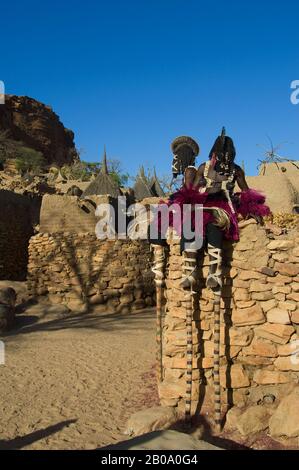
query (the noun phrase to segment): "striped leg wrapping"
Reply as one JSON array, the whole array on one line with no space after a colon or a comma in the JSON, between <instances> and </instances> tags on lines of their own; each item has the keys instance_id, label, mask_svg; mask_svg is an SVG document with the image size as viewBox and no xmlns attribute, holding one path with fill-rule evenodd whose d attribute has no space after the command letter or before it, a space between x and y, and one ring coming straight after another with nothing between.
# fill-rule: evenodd
<instances>
[{"instance_id":1,"label":"striped leg wrapping","mask_svg":"<svg viewBox=\"0 0 299 470\"><path fill-rule=\"evenodd\" d=\"M220 295L215 294L214 303L214 378L214 418L217 429L220 430L221 426L221 396L220 377L219 373L220 361Z\"/></svg>"},{"instance_id":2,"label":"striped leg wrapping","mask_svg":"<svg viewBox=\"0 0 299 470\"><path fill-rule=\"evenodd\" d=\"M191 410L192 388L192 375L193 353L192 330L192 316L193 318L192 311L192 294L193 296L192 289L187 293L186 312L186 327L187 343L186 356L187 360L186 377L186 390L185 413L185 417L186 421L191 421Z\"/></svg>"},{"instance_id":3,"label":"striped leg wrapping","mask_svg":"<svg viewBox=\"0 0 299 470\"><path fill-rule=\"evenodd\" d=\"M157 314L156 319L156 350L157 372L157 378L160 383L163 379L163 374L162 351L162 306L163 290L165 279L165 251L164 247L155 244L154 248L154 261L152 270L155 274L156 294L156 310Z\"/></svg>"},{"instance_id":4,"label":"striped leg wrapping","mask_svg":"<svg viewBox=\"0 0 299 470\"><path fill-rule=\"evenodd\" d=\"M196 281L196 277L195 274L197 266L197 250L190 248L184 251L183 260L183 277L180 286L184 289L186 302L186 345L187 343L186 352L186 382L185 405L185 421L191 423L191 410L192 388L192 377L193 355L192 330L193 310L193 287Z\"/></svg>"}]
</instances>

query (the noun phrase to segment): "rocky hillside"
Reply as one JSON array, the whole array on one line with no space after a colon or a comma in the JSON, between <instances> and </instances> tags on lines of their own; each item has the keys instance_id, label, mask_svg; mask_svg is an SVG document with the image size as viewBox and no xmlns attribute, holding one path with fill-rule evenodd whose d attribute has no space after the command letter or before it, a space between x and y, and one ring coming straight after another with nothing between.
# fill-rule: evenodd
<instances>
[{"instance_id":1,"label":"rocky hillside","mask_svg":"<svg viewBox=\"0 0 299 470\"><path fill-rule=\"evenodd\" d=\"M40 102L28 97L21 97L13 95L6 95L5 104L0 106L0 130L7 130L11 139L18 141L22 141L26 146L42 153L47 163L51 164L55 163L59 165L68 164L78 159L74 143L74 135L72 131L64 127L59 118L50 107Z\"/></svg>"}]
</instances>

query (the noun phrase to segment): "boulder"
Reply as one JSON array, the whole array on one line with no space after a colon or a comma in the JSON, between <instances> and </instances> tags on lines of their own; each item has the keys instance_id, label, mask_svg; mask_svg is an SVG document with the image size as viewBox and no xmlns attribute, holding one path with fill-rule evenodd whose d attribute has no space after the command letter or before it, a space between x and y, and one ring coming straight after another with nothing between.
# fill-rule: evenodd
<instances>
[{"instance_id":1,"label":"boulder","mask_svg":"<svg viewBox=\"0 0 299 470\"><path fill-rule=\"evenodd\" d=\"M235 406L231 407L226 414L225 419L225 426L229 429L235 429L237 425L237 423L242 413L242 411L239 407Z\"/></svg>"},{"instance_id":2,"label":"boulder","mask_svg":"<svg viewBox=\"0 0 299 470\"><path fill-rule=\"evenodd\" d=\"M191 435L172 430L151 432L117 444L102 448L99 450L224 450L205 441L197 439Z\"/></svg>"},{"instance_id":3,"label":"boulder","mask_svg":"<svg viewBox=\"0 0 299 470\"><path fill-rule=\"evenodd\" d=\"M0 333L6 332L12 328L14 324L15 315L14 308L8 305L6 305L0 304Z\"/></svg>"},{"instance_id":4,"label":"boulder","mask_svg":"<svg viewBox=\"0 0 299 470\"><path fill-rule=\"evenodd\" d=\"M12 307L16 307L15 306L17 295L15 291L12 287L8 287L0 289L0 304L8 305Z\"/></svg>"},{"instance_id":5,"label":"boulder","mask_svg":"<svg viewBox=\"0 0 299 470\"><path fill-rule=\"evenodd\" d=\"M284 436L291 437L299 437L299 386L297 386L290 394L283 398L281 402L271 418L269 423L270 435L274 437Z\"/></svg>"},{"instance_id":6,"label":"boulder","mask_svg":"<svg viewBox=\"0 0 299 470\"><path fill-rule=\"evenodd\" d=\"M269 424L269 420L271 415L269 408L264 406L259 405L255 405L246 409L241 415L238 419L236 425L239 432L244 436L250 435L264 430L268 428Z\"/></svg>"},{"instance_id":7,"label":"boulder","mask_svg":"<svg viewBox=\"0 0 299 470\"><path fill-rule=\"evenodd\" d=\"M151 408L142 410L135 413L130 417L127 423L125 434L132 436L138 436L145 433L153 431L167 429L177 421L177 416L174 408L168 407L157 406Z\"/></svg>"},{"instance_id":8,"label":"boulder","mask_svg":"<svg viewBox=\"0 0 299 470\"><path fill-rule=\"evenodd\" d=\"M15 318L15 305L17 296L15 290L11 287L6 287L1 289L0 290L0 332L4 332L7 331L13 327Z\"/></svg>"}]
</instances>

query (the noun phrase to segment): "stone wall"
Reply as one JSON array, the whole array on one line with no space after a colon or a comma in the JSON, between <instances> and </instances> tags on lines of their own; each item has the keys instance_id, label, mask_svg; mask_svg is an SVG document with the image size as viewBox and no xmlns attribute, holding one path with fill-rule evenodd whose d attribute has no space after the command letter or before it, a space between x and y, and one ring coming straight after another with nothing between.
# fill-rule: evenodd
<instances>
[{"instance_id":1,"label":"stone wall","mask_svg":"<svg viewBox=\"0 0 299 470\"><path fill-rule=\"evenodd\" d=\"M28 281L28 290L33 297L46 296L53 303L62 303L74 310L96 306L96 312L112 310L123 312L140 309L154 304L154 293L153 276L151 270L151 255L148 243L144 241L118 240L99 240L91 233L58 232L51 234L41 233L31 238L29 248Z\"/></svg>"},{"instance_id":2,"label":"stone wall","mask_svg":"<svg viewBox=\"0 0 299 470\"><path fill-rule=\"evenodd\" d=\"M221 369L222 403L242 405L260 402L268 393L279 399L299 380L299 359L294 354L296 350L296 342L299 338L299 233L295 233L278 237L270 240L264 228L256 225L254 220L243 222L240 241L235 244L225 243L223 261L224 282L221 306ZM164 379L158 388L162 405L184 407L186 358L185 293L179 286L182 270L182 261L177 240L170 241L169 269L166 284L166 293L167 301L163 329L163 355ZM206 255L199 268L199 279L194 298L193 343L194 358L193 365L192 410L199 409L203 402L209 403L213 398L213 294L205 286L205 279L208 272L208 259Z\"/></svg>"},{"instance_id":3,"label":"stone wall","mask_svg":"<svg viewBox=\"0 0 299 470\"><path fill-rule=\"evenodd\" d=\"M26 279L28 256L28 250L29 240L33 233L33 226L38 223L39 214L40 198L17 194L11 191L0 190L0 280L8 280L21 281Z\"/></svg>"}]
</instances>

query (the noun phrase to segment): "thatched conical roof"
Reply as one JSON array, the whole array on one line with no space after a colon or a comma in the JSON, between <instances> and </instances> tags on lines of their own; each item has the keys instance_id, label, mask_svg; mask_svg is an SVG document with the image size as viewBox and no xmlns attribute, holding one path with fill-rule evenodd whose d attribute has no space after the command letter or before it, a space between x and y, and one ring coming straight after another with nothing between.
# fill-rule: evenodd
<instances>
[{"instance_id":1,"label":"thatched conical roof","mask_svg":"<svg viewBox=\"0 0 299 470\"><path fill-rule=\"evenodd\" d=\"M153 197L153 194L151 188L151 184L146 178L143 166L141 166L133 188L134 193L136 201L137 200L141 200L149 197Z\"/></svg>"},{"instance_id":2,"label":"thatched conical roof","mask_svg":"<svg viewBox=\"0 0 299 470\"><path fill-rule=\"evenodd\" d=\"M151 180L150 187L151 191L155 197L164 197L165 195L165 194L160 184L156 174L156 172L154 169L154 175L152 179Z\"/></svg>"},{"instance_id":3,"label":"thatched conical roof","mask_svg":"<svg viewBox=\"0 0 299 470\"><path fill-rule=\"evenodd\" d=\"M100 173L96 177L89 185L83 193L83 197L87 196L96 195L109 195L113 197L117 197L121 195L120 189L116 183L109 174L108 170L107 161L106 148L104 148L103 162Z\"/></svg>"},{"instance_id":4,"label":"thatched conical roof","mask_svg":"<svg viewBox=\"0 0 299 470\"><path fill-rule=\"evenodd\" d=\"M106 150L106 146L104 146L104 151L102 165L101 169L102 173L107 175L109 174L108 170L107 157Z\"/></svg>"}]
</instances>

